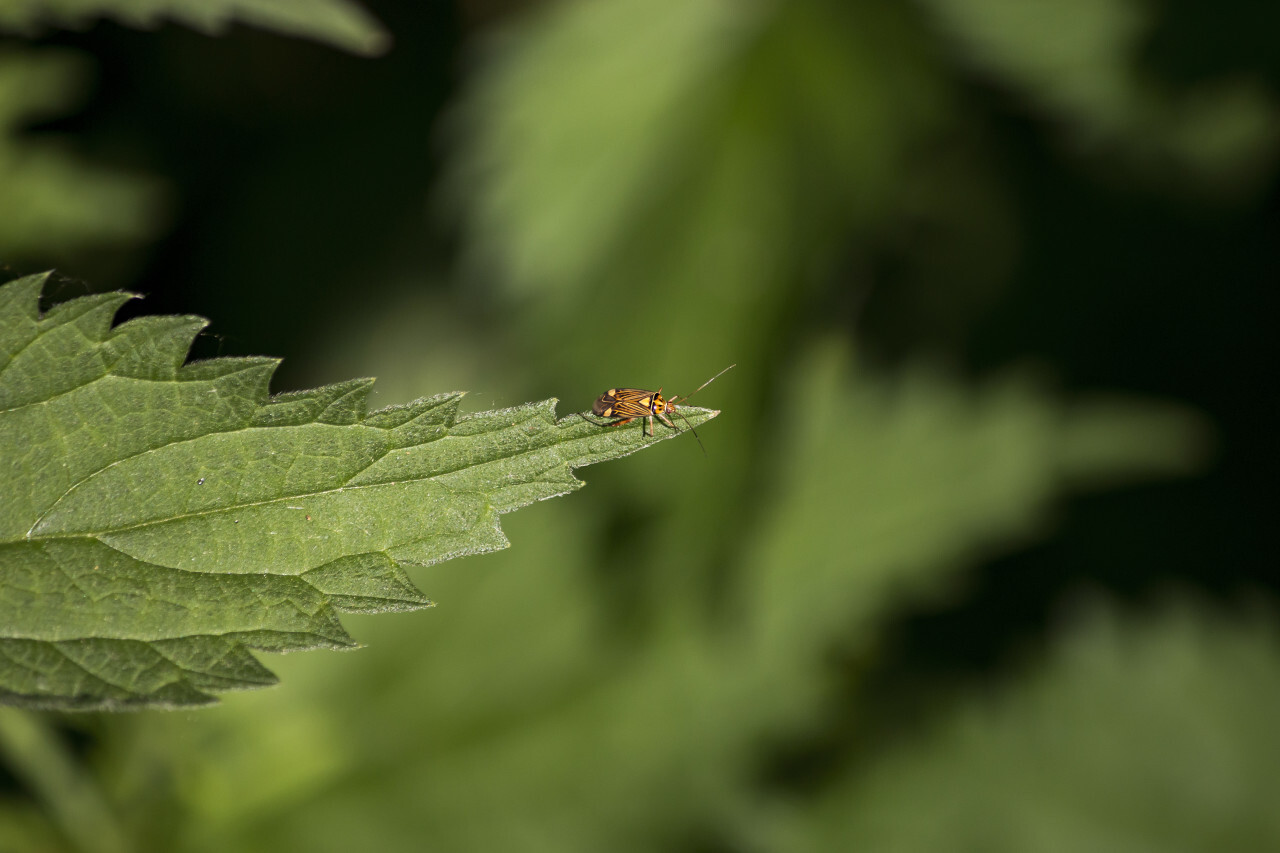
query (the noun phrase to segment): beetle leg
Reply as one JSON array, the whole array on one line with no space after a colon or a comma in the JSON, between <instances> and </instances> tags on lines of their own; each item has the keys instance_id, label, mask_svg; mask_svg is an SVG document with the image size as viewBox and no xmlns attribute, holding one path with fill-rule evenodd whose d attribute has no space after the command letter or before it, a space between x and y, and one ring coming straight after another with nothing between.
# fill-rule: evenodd
<instances>
[{"instance_id":1,"label":"beetle leg","mask_svg":"<svg viewBox=\"0 0 1280 853\"><path fill-rule=\"evenodd\" d=\"M590 419L586 414L579 412L577 414L589 423L597 426L608 427L619 426L631 422L635 418L620 418L613 421L602 423Z\"/></svg>"}]
</instances>

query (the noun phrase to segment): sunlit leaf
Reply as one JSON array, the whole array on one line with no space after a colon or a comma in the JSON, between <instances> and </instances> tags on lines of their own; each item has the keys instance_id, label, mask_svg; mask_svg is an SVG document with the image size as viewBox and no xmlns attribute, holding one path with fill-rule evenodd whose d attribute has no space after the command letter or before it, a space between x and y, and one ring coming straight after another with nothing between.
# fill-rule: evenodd
<instances>
[{"instance_id":1,"label":"sunlit leaf","mask_svg":"<svg viewBox=\"0 0 1280 853\"><path fill-rule=\"evenodd\" d=\"M187 347L206 322L198 317L145 317L111 328L111 317L129 295L110 293L73 300L39 316L36 301L45 277L32 276L0 288L0 457L7 461L0 491L0 694L10 702L53 707L107 707L208 702L207 691L258 686L275 680L247 651L353 646L336 614L417 608L428 604L400 568L506 547L497 519L507 511L581 487L571 469L621 456L677 433L662 426L650 437L639 428L606 428L576 415L556 420L554 399L498 411L458 416L459 394L446 394L372 412L365 405L373 380L355 380L318 389L269 397L266 389L277 362L267 358L230 358L184 364ZM691 407L684 411L695 426L717 413Z\"/></svg>"}]
</instances>

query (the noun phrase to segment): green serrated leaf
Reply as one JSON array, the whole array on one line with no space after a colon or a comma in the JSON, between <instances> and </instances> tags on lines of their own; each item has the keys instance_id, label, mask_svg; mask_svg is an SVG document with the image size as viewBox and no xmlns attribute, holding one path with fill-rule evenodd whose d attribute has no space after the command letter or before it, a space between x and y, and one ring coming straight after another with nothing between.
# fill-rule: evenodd
<instances>
[{"instance_id":1,"label":"green serrated leaf","mask_svg":"<svg viewBox=\"0 0 1280 853\"><path fill-rule=\"evenodd\" d=\"M10 702L44 707L104 708L211 702L206 691L260 686L273 678L245 649L280 651L354 646L336 614L414 609L430 605L400 569L506 547L499 515L582 487L572 469L631 453L681 430L603 427L577 415L556 419L554 399L478 414L458 415L461 393L445 394L369 413L365 404L373 380L363 379L270 398L271 358L224 359L181 365L182 356L205 321L197 317L141 318L111 328L111 317L129 296L117 293L80 298L39 315L36 305L45 276L31 276L0 287L0 456L6 463L0 490L0 696ZM695 426L717 415L709 409L681 408Z\"/></svg>"},{"instance_id":2,"label":"green serrated leaf","mask_svg":"<svg viewBox=\"0 0 1280 853\"><path fill-rule=\"evenodd\" d=\"M390 43L390 36L373 17L359 5L349 0L10 0L0 5L0 29L28 33L49 25L80 27L98 18L109 17L131 26L151 29L166 20L174 20L206 33L219 34L235 23L257 26L289 35L314 39L355 53L376 54L384 52Z\"/></svg>"}]
</instances>

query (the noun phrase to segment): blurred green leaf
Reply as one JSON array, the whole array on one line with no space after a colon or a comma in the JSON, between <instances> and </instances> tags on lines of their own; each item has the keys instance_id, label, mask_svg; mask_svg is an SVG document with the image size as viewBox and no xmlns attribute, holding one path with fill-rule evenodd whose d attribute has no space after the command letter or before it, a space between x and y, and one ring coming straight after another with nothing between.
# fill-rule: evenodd
<instances>
[{"instance_id":1,"label":"blurred green leaf","mask_svg":"<svg viewBox=\"0 0 1280 853\"><path fill-rule=\"evenodd\" d=\"M8 461L0 505L0 697L33 706L92 708L207 702L209 690L259 686L275 680L246 649L290 650L353 645L336 614L418 608L428 604L400 569L506 547L497 519L504 512L581 487L571 469L622 456L679 432L675 430L607 429L578 416L555 420L555 399L458 418L459 394L446 394L368 413L369 379L267 398L275 359L237 358L182 364L192 339L206 324L200 317L145 317L111 328L111 317L130 296L115 292L73 300L39 316L37 301L45 276L31 276L0 288L0 457ZM681 408L695 426L715 416L714 410Z\"/></svg>"},{"instance_id":2,"label":"blurred green leaf","mask_svg":"<svg viewBox=\"0 0 1280 853\"><path fill-rule=\"evenodd\" d=\"M0 48L0 261L46 256L53 251L137 241L152 233L160 216L161 189L153 179L111 171L81 162L64 141L50 135L24 136L19 133L24 123L49 118L67 110L78 98L88 72L83 59L66 52L43 50L38 52Z\"/></svg>"},{"instance_id":3,"label":"blurred green leaf","mask_svg":"<svg viewBox=\"0 0 1280 853\"><path fill-rule=\"evenodd\" d=\"M355 53L376 54L386 51L391 37L368 12L352 0L7 0L0 8L0 28L29 34L48 26L82 27L99 18L109 17L128 25L143 28L152 28L167 20L177 21L203 32L217 34L238 23L270 29L288 35L315 39Z\"/></svg>"},{"instance_id":4,"label":"blurred green leaf","mask_svg":"<svg viewBox=\"0 0 1280 853\"><path fill-rule=\"evenodd\" d=\"M0 849L15 851L59 851L63 841L44 815L35 809L31 808L29 802L19 800L0 803Z\"/></svg>"},{"instance_id":5,"label":"blurred green leaf","mask_svg":"<svg viewBox=\"0 0 1280 853\"><path fill-rule=\"evenodd\" d=\"M1083 488L1188 473L1202 468L1210 443L1208 426L1193 411L1163 403L1116 397L1059 401L1031 375L1013 375L971 392L938 372L917 366L890 380L854 368L848 345L834 339L812 345L782 409L795 413L782 440L786 456L779 482L774 484L775 508L758 528L745 557L754 662L762 677L791 678L794 687L761 698L804 710L814 700L798 689L802 673L816 690L824 683L823 652L837 645L863 651L874 643L881 618L907 601L939 596L954 588L960 569L1045 535L1061 495Z\"/></svg>"},{"instance_id":6,"label":"blurred green leaf","mask_svg":"<svg viewBox=\"0 0 1280 853\"><path fill-rule=\"evenodd\" d=\"M130 849L107 804L83 766L62 744L58 735L37 716L15 709L0 707L0 753L13 771L56 815L58 824L74 843L76 849L120 853ZM58 846L28 846L24 844L3 849L58 849ZM43 827L28 818L24 831L38 831ZM0 817L0 828L7 823Z\"/></svg>"},{"instance_id":7,"label":"blurred green leaf","mask_svg":"<svg viewBox=\"0 0 1280 853\"><path fill-rule=\"evenodd\" d=\"M1133 0L1085 0L1068 4L1011 0L923 0L941 30L967 62L992 74L1063 124L1073 147L1121 149L1126 168L1160 179L1197 179L1201 185L1235 189L1257 186L1261 176L1273 172L1280 133L1280 110L1261 83L1252 79L1209 80L1184 92L1171 91L1139 67L1140 48L1159 7Z\"/></svg>"},{"instance_id":8,"label":"blurred green leaf","mask_svg":"<svg viewBox=\"0 0 1280 853\"><path fill-rule=\"evenodd\" d=\"M497 270L512 292L568 301L603 284L653 283L665 272L750 303L802 251L825 245L850 219L875 209L893 194L907 145L940 111L939 89L915 35L895 5L875 2L851 8L818 0L729 4L706 0L618 0L608 3L574 1L546 5L495 45L461 112L453 193L469 219L471 250L480 264Z\"/></svg>"},{"instance_id":9,"label":"blurred green leaf","mask_svg":"<svg viewBox=\"0 0 1280 853\"><path fill-rule=\"evenodd\" d=\"M932 731L916 735L868 766L854 769L824 795L819 806L804 815L793 850L980 851L1030 853L1065 851L1256 851L1280 849L1280 814L1274 806L1280 783L1280 742L1275 721L1280 713L1280 651L1273 625L1263 620L1215 617L1184 605L1147 620L1096 612L1062 639L1045 669L1029 672L1023 681L969 702Z\"/></svg>"}]
</instances>

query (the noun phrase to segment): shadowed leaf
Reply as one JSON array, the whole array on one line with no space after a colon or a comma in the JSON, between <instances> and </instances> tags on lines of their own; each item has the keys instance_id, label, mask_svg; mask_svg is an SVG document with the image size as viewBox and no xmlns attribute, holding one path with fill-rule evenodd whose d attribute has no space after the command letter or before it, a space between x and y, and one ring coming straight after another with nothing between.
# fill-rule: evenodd
<instances>
[{"instance_id":1,"label":"shadowed leaf","mask_svg":"<svg viewBox=\"0 0 1280 853\"><path fill-rule=\"evenodd\" d=\"M374 54L383 52L389 44L389 35L368 12L350 0L18 0L0 5L0 29L30 33L50 25L82 27L100 18L110 18L131 26L150 28L167 21L176 21L208 34L219 34L235 23L261 27L289 35L314 39L355 53Z\"/></svg>"}]
</instances>

